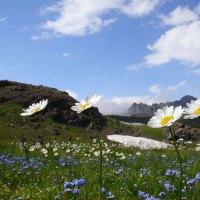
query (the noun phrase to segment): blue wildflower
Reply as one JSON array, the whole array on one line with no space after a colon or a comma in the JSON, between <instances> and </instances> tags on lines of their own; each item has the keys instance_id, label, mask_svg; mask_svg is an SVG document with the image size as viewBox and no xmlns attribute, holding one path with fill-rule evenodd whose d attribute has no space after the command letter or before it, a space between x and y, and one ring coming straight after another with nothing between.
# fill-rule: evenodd
<instances>
[{"instance_id":1,"label":"blue wildflower","mask_svg":"<svg viewBox=\"0 0 200 200\"><path fill-rule=\"evenodd\" d=\"M173 177L171 176L179 177L180 172L176 170L174 170L168 169L166 173L165 174L166 176Z\"/></svg>"},{"instance_id":2,"label":"blue wildflower","mask_svg":"<svg viewBox=\"0 0 200 200\"><path fill-rule=\"evenodd\" d=\"M65 182L64 184L64 188L71 188L73 186L71 182Z\"/></svg>"},{"instance_id":3,"label":"blue wildflower","mask_svg":"<svg viewBox=\"0 0 200 200\"><path fill-rule=\"evenodd\" d=\"M171 185L170 182L166 181L164 185L166 190L169 191L176 191L177 190L174 185Z\"/></svg>"},{"instance_id":4,"label":"blue wildflower","mask_svg":"<svg viewBox=\"0 0 200 200\"><path fill-rule=\"evenodd\" d=\"M105 188L103 187L101 190L102 193L105 194L107 193L105 192L107 192Z\"/></svg>"},{"instance_id":5,"label":"blue wildflower","mask_svg":"<svg viewBox=\"0 0 200 200\"><path fill-rule=\"evenodd\" d=\"M195 178L198 182L200 179L200 173L197 173L195 177Z\"/></svg>"},{"instance_id":6,"label":"blue wildflower","mask_svg":"<svg viewBox=\"0 0 200 200\"><path fill-rule=\"evenodd\" d=\"M75 194L80 194L80 189L76 188L75 188L73 192Z\"/></svg>"},{"instance_id":7,"label":"blue wildflower","mask_svg":"<svg viewBox=\"0 0 200 200\"><path fill-rule=\"evenodd\" d=\"M195 178L193 179L189 179L187 182L188 185L192 185L196 183L196 179Z\"/></svg>"},{"instance_id":8,"label":"blue wildflower","mask_svg":"<svg viewBox=\"0 0 200 200\"><path fill-rule=\"evenodd\" d=\"M162 192L159 193L160 198L161 197L165 197L166 195L166 193L162 191Z\"/></svg>"},{"instance_id":9,"label":"blue wildflower","mask_svg":"<svg viewBox=\"0 0 200 200\"><path fill-rule=\"evenodd\" d=\"M151 174L151 171L150 171L146 169L140 169L140 176L143 176L147 174Z\"/></svg>"}]
</instances>

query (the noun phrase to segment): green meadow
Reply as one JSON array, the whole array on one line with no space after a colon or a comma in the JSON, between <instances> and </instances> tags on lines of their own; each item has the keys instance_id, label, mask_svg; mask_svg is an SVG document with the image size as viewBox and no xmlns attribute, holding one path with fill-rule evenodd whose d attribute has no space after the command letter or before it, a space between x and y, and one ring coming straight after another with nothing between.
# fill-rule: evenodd
<instances>
[{"instance_id":1,"label":"green meadow","mask_svg":"<svg viewBox=\"0 0 200 200\"><path fill-rule=\"evenodd\" d=\"M87 133L85 129L77 128L68 125L56 123L46 118L40 113L25 118L20 116L22 107L12 103L0 105L0 188L0 199L5 200L40 200L67 199L88 200L109 199L123 200L144 199L163 199L168 200L179 199L179 164L174 149L143 150L135 148L128 148L116 143L108 141L105 134L112 133L117 129L122 129L130 133L136 131L140 128L143 132L143 136L158 140L163 140L162 129L153 129L146 126L137 127L119 124L115 119L108 118L108 125L103 130L101 138L103 149L103 185L101 193L101 197L99 197L99 147L95 135L92 136ZM183 199L194 200L198 200L200 195L200 154L196 145L185 143L179 145L183 164L183 188L182 193ZM56 126L59 131L58 135L49 136L49 140L45 137L51 128ZM27 151L27 157L25 153L25 148Z\"/></svg>"}]
</instances>

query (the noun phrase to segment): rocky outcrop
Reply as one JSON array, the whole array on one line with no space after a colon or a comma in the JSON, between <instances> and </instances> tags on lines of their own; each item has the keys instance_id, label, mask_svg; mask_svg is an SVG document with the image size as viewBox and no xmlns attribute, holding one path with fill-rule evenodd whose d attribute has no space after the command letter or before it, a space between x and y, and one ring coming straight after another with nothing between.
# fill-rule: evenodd
<instances>
[{"instance_id":1,"label":"rocky outcrop","mask_svg":"<svg viewBox=\"0 0 200 200\"><path fill-rule=\"evenodd\" d=\"M106 125L107 121L99 111L96 107L91 108L85 111L79 114L71 110L71 106L72 106L78 101L73 98L66 92L57 90L58 89L41 86L36 86L29 84L14 82L4 80L0 82L0 104L8 102L13 102L21 105L25 108L32 104L32 103L36 103L43 99L48 99L49 102L46 108L42 112L46 117L50 118L56 122L64 123L69 124L80 127L87 127L91 121L89 115L88 110L90 111L99 129Z\"/></svg>"},{"instance_id":2,"label":"rocky outcrop","mask_svg":"<svg viewBox=\"0 0 200 200\"><path fill-rule=\"evenodd\" d=\"M196 141L200 141L200 128L191 128L191 127L187 125L185 126L184 124L176 122L176 123L173 124L172 127L173 130L175 135L175 138L178 139L182 138L182 139L187 141L190 140ZM165 137L169 140L172 140L172 138L168 128L167 127L163 129L163 133Z\"/></svg>"},{"instance_id":3,"label":"rocky outcrop","mask_svg":"<svg viewBox=\"0 0 200 200\"><path fill-rule=\"evenodd\" d=\"M145 116L150 116L154 115L155 112L159 109L163 108L165 106L175 106L173 107L180 106L185 107L186 105L186 103L188 103L192 100L196 100L196 98L192 96L187 95L178 100L173 102L169 102L157 104L148 105L143 103L133 103L129 109L128 108L130 115L137 116L141 115Z\"/></svg>"}]
</instances>

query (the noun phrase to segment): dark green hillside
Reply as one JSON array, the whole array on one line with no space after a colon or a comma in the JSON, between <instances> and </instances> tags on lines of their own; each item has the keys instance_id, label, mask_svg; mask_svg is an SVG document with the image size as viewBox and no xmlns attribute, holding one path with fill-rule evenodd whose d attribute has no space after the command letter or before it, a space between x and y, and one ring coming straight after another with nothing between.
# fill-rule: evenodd
<instances>
[{"instance_id":1,"label":"dark green hillside","mask_svg":"<svg viewBox=\"0 0 200 200\"><path fill-rule=\"evenodd\" d=\"M43 112L44 116L49 119L53 120L55 122L69 124L78 127L86 127L90 124L90 119L89 114L87 110L79 114L71 110L71 106L73 106L77 101L73 98L66 92L57 90L58 89L41 86L37 86L29 84L14 82L4 80L0 82L0 105L7 103L14 103L24 108L25 108L34 103L36 103L43 99L48 99L49 101L48 105ZM100 127L106 126L106 120L103 116L98 110L97 108L90 108L90 112L91 112L96 123Z\"/></svg>"},{"instance_id":2,"label":"dark green hillside","mask_svg":"<svg viewBox=\"0 0 200 200\"><path fill-rule=\"evenodd\" d=\"M148 120L149 122L150 117L147 116L145 117L128 116L122 116L112 115L108 115L107 117L120 121L131 123L135 122L140 123L147 124ZM186 126L191 126L193 128L200 128L200 119L198 118L190 120L192 119L184 119L182 118L179 120L178 121Z\"/></svg>"},{"instance_id":3,"label":"dark green hillside","mask_svg":"<svg viewBox=\"0 0 200 200\"><path fill-rule=\"evenodd\" d=\"M150 117L146 116L142 117L129 116L125 116L111 115L106 116L114 119L115 119L119 121L122 121L131 123L135 122L139 123L143 123L145 124L149 121Z\"/></svg>"},{"instance_id":4,"label":"dark green hillside","mask_svg":"<svg viewBox=\"0 0 200 200\"><path fill-rule=\"evenodd\" d=\"M10 103L5 103L0 105L0 145L4 144L12 142L19 141L19 143L22 137L26 142L33 143L38 142L42 143L44 140L46 132L50 136L59 141L65 141L74 140L78 138L85 141L89 138L85 128L77 127L67 124L55 122L51 119L46 117L42 112L31 116L25 117L21 117L20 114L22 110L22 106L14 103Z\"/></svg>"},{"instance_id":5,"label":"dark green hillside","mask_svg":"<svg viewBox=\"0 0 200 200\"><path fill-rule=\"evenodd\" d=\"M59 140L65 141L69 140L73 140L77 138L83 139L84 141L88 139L88 133L86 130L91 121L89 115L88 110L90 111L95 121L97 128L101 129L105 127L107 123L107 119L99 112L97 108L91 108L85 111L79 114L71 110L71 106L75 104L76 100L71 97L68 93L52 88L41 86L37 86L4 80L5 81L0 81L0 143L7 144L5 142L20 141L22 137L25 141L36 143L34 141L43 142L44 136L45 133ZM31 116L21 117L22 110L33 104L38 102L43 99L48 99L48 103L47 107L43 110Z\"/></svg>"}]
</instances>

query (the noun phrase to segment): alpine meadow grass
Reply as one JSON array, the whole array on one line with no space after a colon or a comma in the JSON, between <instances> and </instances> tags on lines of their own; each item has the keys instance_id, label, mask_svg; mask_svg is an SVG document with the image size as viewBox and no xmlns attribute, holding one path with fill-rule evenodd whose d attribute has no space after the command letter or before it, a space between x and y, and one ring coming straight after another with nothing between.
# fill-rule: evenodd
<instances>
[{"instance_id":1,"label":"alpine meadow grass","mask_svg":"<svg viewBox=\"0 0 200 200\"><path fill-rule=\"evenodd\" d=\"M180 199L180 188L181 188L181 199L198 200L200 195L200 162L199 143L194 144L190 142L178 141L176 145L181 156L181 169L180 166L180 161L174 148L143 150L138 148L128 147L108 141L102 134L99 138L94 137L89 137L84 129L67 125L57 124L60 128L61 134L56 136L51 136L51 143L45 136L40 142L35 139L44 134L44 131L50 128L54 122L43 117L42 113L38 114L39 122L38 129L31 129L33 117L29 120L18 117L22 107L15 105L8 104L0 107L0 119L2 123L0 125L0 146L0 199L4 200L50 200L54 199L81 200L113 199L120 200L135 200L139 199L144 200L154 199L159 200L172 200ZM154 129L147 126L143 130L152 138L162 138L162 127L155 130L156 136L154 136ZM108 118L107 132L112 131L113 127L122 126L115 121ZM9 123L12 118L21 125L15 127ZM123 124L123 128L130 131L136 128ZM24 130L24 143L21 143L20 136ZM28 161L23 146L24 144L28 152ZM102 167L103 175L100 180L100 167ZM101 159L100 153L102 153L103 163ZM12 114L9 112L12 107ZM181 187L180 186L180 179L182 182ZM101 191L101 196L99 196L99 191ZM100 184L102 189L99 190Z\"/></svg>"}]
</instances>

